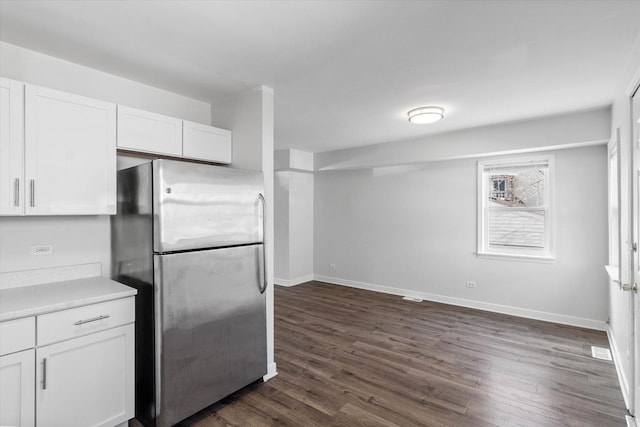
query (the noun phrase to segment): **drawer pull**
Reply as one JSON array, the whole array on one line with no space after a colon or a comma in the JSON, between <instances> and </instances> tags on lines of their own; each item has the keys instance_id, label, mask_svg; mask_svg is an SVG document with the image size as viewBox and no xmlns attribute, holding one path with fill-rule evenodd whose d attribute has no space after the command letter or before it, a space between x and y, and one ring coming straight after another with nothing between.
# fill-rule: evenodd
<instances>
[{"instance_id":1,"label":"drawer pull","mask_svg":"<svg viewBox=\"0 0 640 427\"><path fill-rule=\"evenodd\" d=\"M46 390L47 370L47 360L45 357L42 361L42 389L45 390Z\"/></svg>"},{"instance_id":2,"label":"drawer pull","mask_svg":"<svg viewBox=\"0 0 640 427\"><path fill-rule=\"evenodd\" d=\"M20 205L20 199L19 192L20 184L20 180L19 178L15 178L14 185L14 205L15 207L19 207Z\"/></svg>"},{"instance_id":3,"label":"drawer pull","mask_svg":"<svg viewBox=\"0 0 640 427\"><path fill-rule=\"evenodd\" d=\"M35 207L35 181L36 180L32 179L30 181L30 207Z\"/></svg>"},{"instance_id":4,"label":"drawer pull","mask_svg":"<svg viewBox=\"0 0 640 427\"><path fill-rule=\"evenodd\" d=\"M80 325L92 322L101 320L106 319L110 317L110 315L101 315L96 317L82 320L77 321L72 324L76 325Z\"/></svg>"}]
</instances>

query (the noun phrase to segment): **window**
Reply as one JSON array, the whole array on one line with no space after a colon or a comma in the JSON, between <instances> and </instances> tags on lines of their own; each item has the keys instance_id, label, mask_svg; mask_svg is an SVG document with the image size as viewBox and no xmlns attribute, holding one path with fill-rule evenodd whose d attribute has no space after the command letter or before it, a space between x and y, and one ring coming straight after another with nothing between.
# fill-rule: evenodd
<instances>
[{"instance_id":1,"label":"window","mask_svg":"<svg viewBox=\"0 0 640 427\"><path fill-rule=\"evenodd\" d=\"M546 260L552 259L552 191L553 156L519 158L478 162L478 180L479 184L478 207L478 256L513 257Z\"/></svg>"}]
</instances>

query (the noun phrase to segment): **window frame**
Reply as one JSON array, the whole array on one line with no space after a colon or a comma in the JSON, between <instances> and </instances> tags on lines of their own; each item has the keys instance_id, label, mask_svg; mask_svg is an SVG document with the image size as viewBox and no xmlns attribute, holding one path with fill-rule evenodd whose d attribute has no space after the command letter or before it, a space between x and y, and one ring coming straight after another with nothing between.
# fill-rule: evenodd
<instances>
[{"instance_id":1,"label":"window frame","mask_svg":"<svg viewBox=\"0 0 640 427\"><path fill-rule=\"evenodd\" d=\"M477 258L491 258L509 260L517 260L539 262L555 262L555 177L555 157L551 154L548 155L528 156L481 160L477 161ZM493 167L503 168L508 167L525 167L538 163L547 163L547 169L545 191L545 204L539 207L523 208L503 208L508 209L530 211L543 210L545 214L544 233L544 247L540 249L532 249L515 247L511 248L503 247L499 249L490 246L489 242L488 221L488 198L492 185L486 177L486 169Z\"/></svg>"},{"instance_id":2,"label":"window frame","mask_svg":"<svg viewBox=\"0 0 640 427\"><path fill-rule=\"evenodd\" d=\"M608 144L608 165L607 169L608 179L608 214L609 250L608 267L618 271L620 266L621 258L621 211L620 207L621 197L621 159L619 151L620 142L620 129L617 128L614 135ZM614 280L620 280L619 274ZM615 164L615 170L611 167Z\"/></svg>"}]
</instances>

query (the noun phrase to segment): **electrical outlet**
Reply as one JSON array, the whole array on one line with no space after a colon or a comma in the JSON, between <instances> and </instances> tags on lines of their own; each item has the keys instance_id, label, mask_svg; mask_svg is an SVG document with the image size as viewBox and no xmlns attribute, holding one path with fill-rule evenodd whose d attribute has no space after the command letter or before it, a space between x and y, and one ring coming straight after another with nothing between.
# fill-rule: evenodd
<instances>
[{"instance_id":1,"label":"electrical outlet","mask_svg":"<svg viewBox=\"0 0 640 427\"><path fill-rule=\"evenodd\" d=\"M467 281L466 283L466 287L469 288L476 288L477 286L475 282Z\"/></svg>"},{"instance_id":2,"label":"electrical outlet","mask_svg":"<svg viewBox=\"0 0 640 427\"><path fill-rule=\"evenodd\" d=\"M49 244L47 245L41 245L31 246L30 251L31 249L31 255L52 255L54 251L53 250L53 245Z\"/></svg>"}]
</instances>

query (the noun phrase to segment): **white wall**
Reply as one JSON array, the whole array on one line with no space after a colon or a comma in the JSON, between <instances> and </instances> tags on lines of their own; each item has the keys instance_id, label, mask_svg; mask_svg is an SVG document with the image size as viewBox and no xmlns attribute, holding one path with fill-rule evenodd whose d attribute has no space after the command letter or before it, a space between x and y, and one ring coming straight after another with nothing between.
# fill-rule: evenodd
<instances>
[{"instance_id":1,"label":"white wall","mask_svg":"<svg viewBox=\"0 0 640 427\"><path fill-rule=\"evenodd\" d=\"M99 262L102 266L102 275L108 277L110 273L110 249L109 216L73 216L37 217L0 217L0 273L25 270L84 264ZM30 246L53 244L53 255L35 256L30 254Z\"/></svg>"},{"instance_id":2,"label":"white wall","mask_svg":"<svg viewBox=\"0 0 640 427\"><path fill-rule=\"evenodd\" d=\"M314 259L313 255L314 239L314 175L309 172L288 171L276 171L276 204L275 208L276 220L276 265L275 278L277 285L290 286L313 280L314 270Z\"/></svg>"},{"instance_id":3,"label":"white wall","mask_svg":"<svg viewBox=\"0 0 640 427\"><path fill-rule=\"evenodd\" d=\"M0 41L0 75L13 79L148 110L206 124L210 123L210 105L159 89L5 43ZM0 273L32 269L98 262L102 263L102 274L108 278L110 271L110 228L108 216L76 216L72 217L0 217ZM34 256L29 254L30 246L37 244L53 244L55 254L48 256Z\"/></svg>"},{"instance_id":4,"label":"white wall","mask_svg":"<svg viewBox=\"0 0 640 427\"><path fill-rule=\"evenodd\" d=\"M275 211L276 219L276 231L275 235L276 253L275 278L277 285L290 286L313 280L314 210L314 197L313 154L297 150L276 150L274 154L276 169L275 177L276 185Z\"/></svg>"},{"instance_id":5,"label":"white wall","mask_svg":"<svg viewBox=\"0 0 640 427\"><path fill-rule=\"evenodd\" d=\"M268 157L273 164L273 151L263 151L267 148L256 142L263 141L262 126L264 119L263 102L266 96L273 98L273 90L265 86L260 86L248 89L234 98L226 99L212 105L211 120L213 125L231 130L233 139L232 166L244 169L261 170L263 166L261 162Z\"/></svg>"},{"instance_id":6,"label":"white wall","mask_svg":"<svg viewBox=\"0 0 640 427\"><path fill-rule=\"evenodd\" d=\"M417 139L315 154L315 224L314 267L316 279L402 295L412 295L444 302L599 329L607 329L607 277L603 267L607 262L606 170L607 166L606 144L610 137L611 112L609 108L590 110L468 129ZM556 263L480 259L476 257L477 189L476 163L478 159L546 152L555 153L557 182ZM476 281L477 289L465 288L466 281Z\"/></svg>"},{"instance_id":7,"label":"white wall","mask_svg":"<svg viewBox=\"0 0 640 427\"><path fill-rule=\"evenodd\" d=\"M289 246L289 218L290 206L289 201L290 171L275 171L274 180L274 240L275 259L274 266L274 279L277 284L288 283L289 277L290 251Z\"/></svg>"},{"instance_id":8,"label":"white wall","mask_svg":"<svg viewBox=\"0 0 640 427\"><path fill-rule=\"evenodd\" d=\"M115 103L204 124L211 124L211 108L209 104L180 95L80 65L0 41L0 75L4 77Z\"/></svg>"},{"instance_id":9,"label":"white wall","mask_svg":"<svg viewBox=\"0 0 640 427\"><path fill-rule=\"evenodd\" d=\"M264 174L264 178L267 220L266 221L265 239L267 270L267 278L269 286L266 292L267 338L267 373L264 379L268 379L276 375L277 371L275 359L274 338L274 249L274 161L273 154L274 150L275 126L274 91L263 85L260 90L261 94L260 101L260 140L259 144L261 160L261 169ZM252 144L255 148L256 141L248 140L241 145L246 152Z\"/></svg>"},{"instance_id":10,"label":"white wall","mask_svg":"<svg viewBox=\"0 0 640 427\"><path fill-rule=\"evenodd\" d=\"M557 261L551 264L476 258L476 159L452 160L402 166L317 172L315 178L315 279L403 295L412 295L434 300L571 324L604 329L607 316L607 278L603 267L607 261L606 169L607 158L605 145L556 150L556 235ZM476 281L477 289L465 288L466 281ZM518 139L519 132L513 131L512 139Z\"/></svg>"},{"instance_id":11,"label":"white wall","mask_svg":"<svg viewBox=\"0 0 640 427\"><path fill-rule=\"evenodd\" d=\"M314 176L310 173L291 171L290 186L290 220L289 224L290 230L290 259L289 280L294 283L299 283L313 280L313 265L314 217Z\"/></svg>"}]
</instances>

